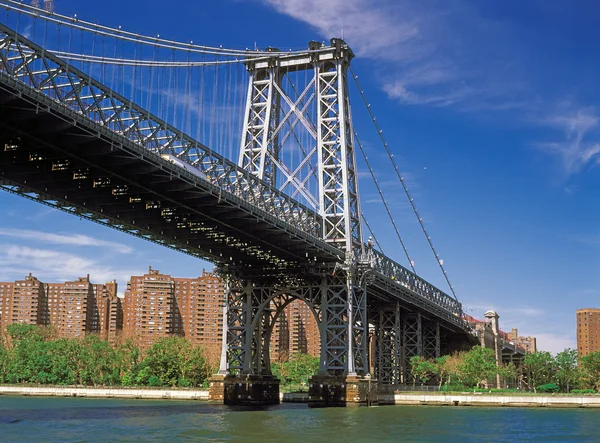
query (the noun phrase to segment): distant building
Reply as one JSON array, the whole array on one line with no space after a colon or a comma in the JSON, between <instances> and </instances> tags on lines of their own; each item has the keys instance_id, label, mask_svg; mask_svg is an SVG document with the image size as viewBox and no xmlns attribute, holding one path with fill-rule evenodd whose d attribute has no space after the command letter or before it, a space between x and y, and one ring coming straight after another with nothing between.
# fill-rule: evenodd
<instances>
[{"instance_id":1,"label":"distant building","mask_svg":"<svg viewBox=\"0 0 600 443\"><path fill-rule=\"evenodd\" d=\"M508 340L513 342L515 345L519 346L524 349L528 353L537 353L536 338L531 336L519 336L517 328L513 328L511 332L507 333Z\"/></svg>"},{"instance_id":2,"label":"distant building","mask_svg":"<svg viewBox=\"0 0 600 443\"><path fill-rule=\"evenodd\" d=\"M44 325L48 324L48 315L45 290L42 283L35 277L30 274L24 280L16 281L13 283L0 283L0 325L3 328L14 323L21 323L35 325Z\"/></svg>"},{"instance_id":3,"label":"distant building","mask_svg":"<svg viewBox=\"0 0 600 443\"><path fill-rule=\"evenodd\" d=\"M220 354L223 323L224 284L216 275L203 271L202 276L195 278L178 278L162 274L150 267L148 275L131 277L125 296L124 307L124 336L134 337L142 347L149 347L158 337L181 336L188 338L192 344L201 345L213 356Z\"/></svg>"},{"instance_id":4,"label":"distant building","mask_svg":"<svg viewBox=\"0 0 600 443\"><path fill-rule=\"evenodd\" d=\"M148 273L141 276L132 276L128 283L123 306L124 315L123 334L124 338L134 338L141 347L149 347L157 338L170 336L175 334L177 326L180 322L179 313L175 311L174 294L174 279L169 275L164 275L150 267Z\"/></svg>"},{"instance_id":5,"label":"distant building","mask_svg":"<svg viewBox=\"0 0 600 443\"><path fill-rule=\"evenodd\" d=\"M320 356L320 332L313 313L308 305L301 300L295 300L288 305L277 321L271 342L271 354L273 359L277 361L285 361L295 353L306 353L315 356Z\"/></svg>"},{"instance_id":6,"label":"distant building","mask_svg":"<svg viewBox=\"0 0 600 443\"><path fill-rule=\"evenodd\" d=\"M115 339L120 333L122 326L122 315L120 311L120 301L116 294L116 282L107 283L112 288L108 290L106 285L94 285L89 282L89 275L71 282L44 284L31 274L24 279L11 283L0 282L0 329L14 323L34 324L54 327L60 337L83 337L91 333L95 333L106 339Z\"/></svg>"},{"instance_id":7,"label":"distant building","mask_svg":"<svg viewBox=\"0 0 600 443\"><path fill-rule=\"evenodd\" d=\"M584 308L576 311L577 329L577 346L579 359L591 353L600 351L600 309L596 308Z\"/></svg>"}]
</instances>

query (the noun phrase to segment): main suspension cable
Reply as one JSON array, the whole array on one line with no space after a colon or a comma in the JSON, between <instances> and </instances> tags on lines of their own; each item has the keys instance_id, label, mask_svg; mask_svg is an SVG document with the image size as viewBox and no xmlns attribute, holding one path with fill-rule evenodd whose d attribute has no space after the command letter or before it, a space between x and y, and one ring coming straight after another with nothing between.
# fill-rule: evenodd
<instances>
[{"instance_id":1,"label":"main suspension cable","mask_svg":"<svg viewBox=\"0 0 600 443\"><path fill-rule=\"evenodd\" d=\"M0 7L8 11L13 11L34 18L40 18L48 22L70 27L104 36L125 40L142 44L195 53L210 54L228 56L243 56L248 58L277 56L320 52L320 49L312 50L279 51L275 50L245 50L231 49L194 44L193 42L187 43L156 37L142 35L120 29L81 20L77 16L71 17L52 12L14 0L1 0ZM324 47L323 51L330 50Z\"/></svg>"},{"instance_id":2,"label":"main suspension cable","mask_svg":"<svg viewBox=\"0 0 600 443\"><path fill-rule=\"evenodd\" d=\"M434 246L430 236L428 234L422 218L420 216L413 199L410 194L407 186L402 176L390 150L389 146L377 122L370 105L366 98L366 96L358 80L358 77L350 66L350 71L369 114L374 125L397 175L402 185L404 191L417 218L423 232L440 268L449 287L455 299L458 301L456 294L441 260Z\"/></svg>"},{"instance_id":3,"label":"main suspension cable","mask_svg":"<svg viewBox=\"0 0 600 443\"><path fill-rule=\"evenodd\" d=\"M388 204L384 196L380 186L372 168L369 161L364 149L357 135L356 131L354 131L354 138L356 143L359 147L371 176L373 181L375 184L380 197L383 204L387 212L389 218L394 228L395 232L402 247L412 270L416 275L416 271L414 266L414 262L411 258L404 242L401 236L393 216L392 215Z\"/></svg>"}]
</instances>

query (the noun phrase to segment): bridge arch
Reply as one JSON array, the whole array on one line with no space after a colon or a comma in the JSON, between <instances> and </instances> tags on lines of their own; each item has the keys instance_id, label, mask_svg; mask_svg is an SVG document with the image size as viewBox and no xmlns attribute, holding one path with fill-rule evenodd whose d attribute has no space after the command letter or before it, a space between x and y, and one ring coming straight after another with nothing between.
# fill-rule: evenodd
<instances>
[{"instance_id":1,"label":"bridge arch","mask_svg":"<svg viewBox=\"0 0 600 443\"><path fill-rule=\"evenodd\" d=\"M299 300L305 303L309 308L319 328L320 342L323 340L323 334L321 318L320 295L320 291L311 290L311 288L295 288L288 287L275 289L256 307L256 311L251 324L253 346L252 355L252 371L257 375L272 375L271 368L271 359L270 350L271 338L275 327L280 317L288 306L294 301Z\"/></svg>"}]
</instances>

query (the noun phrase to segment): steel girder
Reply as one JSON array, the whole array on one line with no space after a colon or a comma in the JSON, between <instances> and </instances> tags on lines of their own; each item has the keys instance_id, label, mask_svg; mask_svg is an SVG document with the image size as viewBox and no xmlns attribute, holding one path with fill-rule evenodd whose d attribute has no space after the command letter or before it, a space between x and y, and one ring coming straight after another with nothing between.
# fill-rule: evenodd
<instances>
[{"instance_id":1,"label":"steel girder","mask_svg":"<svg viewBox=\"0 0 600 443\"><path fill-rule=\"evenodd\" d=\"M410 358L414 356L423 356L422 332L421 313L411 313L403 316L403 334L404 356L404 377L405 381L410 380Z\"/></svg>"},{"instance_id":2,"label":"steel girder","mask_svg":"<svg viewBox=\"0 0 600 443\"><path fill-rule=\"evenodd\" d=\"M320 63L316 68L317 84L317 105L319 170L320 214L323 219L323 238L346 251L346 255L353 258L356 253L363 252L362 231L359 202L355 154L353 143L353 133L348 90L347 71L353 53L347 51L342 51L334 61Z\"/></svg>"},{"instance_id":3,"label":"steel girder","mask_svg":"<svg viewBox=\"0 0 600 443\"><path fill-rule=\"evenodd\" d=\"M424 321L422 324L422 331L423 357L430 359L434 359L440 357L441 353L440 328L439 322L435 321Z\"/></svg>"},{"instance_id":4,"label":"steel girder","mask_svg":"<svg viewBox=\"0 0 600 443\"><path fill-rule=\"evenodd\" d=\"M378 311L375 320L376 341L375 346L375 374L379 383L384 384L392 385L401 383L402 369L402 360L403 352L402 345L401 312L399 303L395 303L390 307L381 307Z\"/></svg>"},{"instance_id":5,"label":"steel girder","mask_svg":"<svg viewBox=\"0 0 600 443\"><path fill-rule=\"evenodd\" d=\"M263 180L271 186L276 186L276 168L273 161L278 157L279 147L277 137L273 133L278 124L280 98L276 86L281 80L281 75L277 67L271 66L265 69L254 69L252 64L248 64L248 70L250 75L239 161L238 163L240 167Z\"/></svg>"}]
</instances>

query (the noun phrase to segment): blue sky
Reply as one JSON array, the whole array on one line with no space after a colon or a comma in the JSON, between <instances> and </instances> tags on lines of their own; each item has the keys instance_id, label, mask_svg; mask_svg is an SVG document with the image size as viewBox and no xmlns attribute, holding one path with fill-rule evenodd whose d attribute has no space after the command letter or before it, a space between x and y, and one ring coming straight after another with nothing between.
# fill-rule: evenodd
<instances>
[{"instance_id":1,"label":"blue sky","mask_svg":"<svg viewBox=\"0 0 600 443\"><path fill-rule=\"evenodd\" d=\"M468 1L274 0L203 2L172 0L82 2L78 0L54 0L57 12L142 33L233 48L259 47L304 48L309 40L325 40L342 34L358 56L352 63L445 265L458 296L469 314L482 318L486 309L497 309L503 330L518 327L521 334L537 336L539 348L556 352L575 345L575 309L600 306L600 192L600 112L598 108L600 65L594 55L600 42L597 31L600 9L591 1L564 2L543 0L491 2ZM2 192L0 196L0 260L7 265L0 271L0 280L14 280L31 271L44 281L62 281L89 273L95 283L117 278L123 289L129 275L145 272L148 265L178 276L195 276L211 265ZM420 274L446 291L443 278L408 205L356 91L351 91L355 123ZM365 170L361 170L362 208L386 246L387 254L407 265Z\"/></svg>"}]
</instances>

